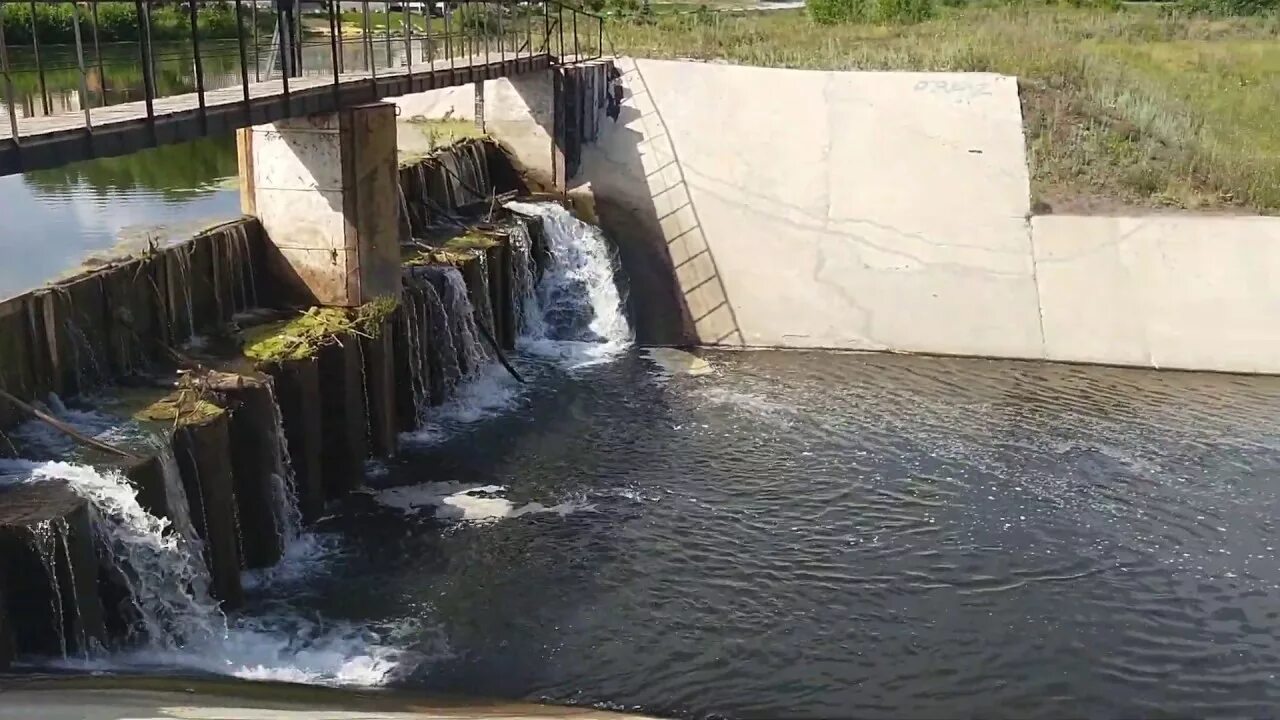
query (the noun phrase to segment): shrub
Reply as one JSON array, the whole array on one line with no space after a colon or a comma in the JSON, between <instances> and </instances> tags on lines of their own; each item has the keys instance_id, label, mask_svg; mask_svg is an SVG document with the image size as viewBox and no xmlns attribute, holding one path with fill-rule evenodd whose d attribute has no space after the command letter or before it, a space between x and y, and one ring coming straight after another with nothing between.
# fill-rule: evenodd
<instances>
[{"instance_id":1,"label":"shrub","mask_svg":"<svg viewBox=\"0 0 1280 720\"><path fill-rule=\"evenodd\" d=\"M1273 14L1280 14L1280 0L1179 0L1178 4L1180 8L1191 13L1218 16L1253 16Z\"/></svg>"},{"instance_id":2,"label":"shrub","mask_svg":"<svg viewBox=\"0 0 1280 720\"><path fill-rule=\"evenodd\" d=\"M832 24L853 22L885 24L892 23L915 23L931 18L934 13L933 0L807 0L808 11L813 20L821 24Z\"/></svg>"},{"instance_id":3,"label":"shrub","mask_svg":"<svg viewBox=\"0 0 1280 720\"><path fill-rule=\"evenodd\" d=\"M101 42L137 41L139 35L139 24L134 2L109 2L98 5L98 37ZM35 5L34 27L40 43L63 44L74 42L74 22L70 3L44 4ZM190 12L177 3L154 6L151 12L151 28L153 41L190 39ZM238 32L234 6L229 2L200 5L198 21L201 36L211 38L234 38ZM4 4L0 20L7 44L32 45L32 13L30 4ZM80 16L82 38L87 42L92 38L92 14L87 8L82 8ZM263 18L270 18L270 13L263 13Z\"/></svg>"}]
</instances>

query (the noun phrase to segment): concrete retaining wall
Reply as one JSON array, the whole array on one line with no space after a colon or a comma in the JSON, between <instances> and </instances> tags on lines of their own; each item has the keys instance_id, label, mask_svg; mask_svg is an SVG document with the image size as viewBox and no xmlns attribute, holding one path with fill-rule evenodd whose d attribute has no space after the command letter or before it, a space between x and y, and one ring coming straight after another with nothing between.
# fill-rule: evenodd
<instances>
[{"instance_id":1,"label":"concrete retaining wall","mask_svg":"<svg viewBox=\"0 0 1280 720\"><path fill-rule=\"evenodd\" d=\"M641 343L884 350L1248 372L1280 372L1280 345L1270 335L1280 323L1280 219L1175 215L1134 218L1030 217L1028 175L1016 78L988 74L812 72L697 63L617 60L625 95L618 122L604 122L597 144L586 146L573 197L619 245Z\"/></svg>"},{"instance_id":2,"label":"concrete retaining wall","mask_svg":"<svg viewBox=\"0 0 1280 720\"><path fill-rule=\"evenodd\" d=\"M1044 357L1051 360L1256 373L1280 373L1280 218L1240 217L1195 217L1177 215L1134 218L1044 216L1032 219L1032 234L1044 335Z\"/></svg>"}]
</instances>

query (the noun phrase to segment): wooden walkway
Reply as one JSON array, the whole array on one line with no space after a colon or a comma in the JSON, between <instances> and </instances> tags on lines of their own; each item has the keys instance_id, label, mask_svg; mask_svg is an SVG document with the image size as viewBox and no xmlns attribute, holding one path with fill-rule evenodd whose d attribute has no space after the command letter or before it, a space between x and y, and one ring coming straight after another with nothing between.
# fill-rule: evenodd
<instances>
[{"instance_id":1,"label":"wooden walkway","mask_svg":"<svg viewBox=\"0 0 1280 720\"><path fill-rule=\"evenodd\" d=\"M203 110L196 92L159 98L153 101L154 119L149 121L144 100L90 110L91 129L85 127L84 111L18 120L18 138L14 138L7 116L0 115L0 176L57 166L91 158L126 154L149 147L192 140L203 136L229 133L235 129L372 102L385 98L545 69L552 63L550 54L521 54L495 51L488 56L459 57L382 70L374 76L364 71L340 74L337 84L331 75L290 78L288 96L280 79L249 84L249 101L245 102L243 85L205 92Z\"/></svg>"}]
</instances>

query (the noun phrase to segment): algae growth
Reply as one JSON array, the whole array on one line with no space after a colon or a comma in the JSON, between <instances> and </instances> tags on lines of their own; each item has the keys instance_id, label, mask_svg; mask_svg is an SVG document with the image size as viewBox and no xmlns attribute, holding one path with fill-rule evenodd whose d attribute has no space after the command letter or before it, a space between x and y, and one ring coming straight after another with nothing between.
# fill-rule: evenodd
<instances>
[{"instance_id":1,"label":"algae growth","mask_svg":"<svg viewBox=\"0 0 1280 720\"><path fill-rule=\"evenodd\" d=\"M459 266L476 259L487 249L498 246L502 242L497 234L486 233L472 229L461 235L451 238L440 246L416 250L402 261L405 266L417 266L439 264Z\"/></svg>"},{"instance_id":2,"label":"algae growth","mask_svg":"<svg viewBox=\"0 0 1280 720\"><path fill-rule=\"evenodd\" d=\"M177 426L200 425L216 418L226 411L206 399L203 394L193 389L183 389L143 408L134 414L135 418L142 421L171 423Z\"/></svg>"},{"instance_id":3,"label":"algae growth","mask_svg":"<svg viewBox=\"0 0 1280 720\"><path fill-rule=\"evenodd\" d=\"M338 341L344 336L353 334L368 337L377 337L384 322L396 308L396 300L387 296L353 309L329 307L313 307L291 320L257 326L243 331L244 354L257 362L274 363L311 358L322 348Z\"/></svg>"}]
</instances>

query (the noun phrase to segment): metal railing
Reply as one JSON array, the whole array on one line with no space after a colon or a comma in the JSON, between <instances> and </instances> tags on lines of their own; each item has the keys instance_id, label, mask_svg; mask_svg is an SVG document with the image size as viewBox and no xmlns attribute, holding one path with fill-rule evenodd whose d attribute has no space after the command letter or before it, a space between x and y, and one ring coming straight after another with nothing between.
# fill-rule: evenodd
<instances>
[{"instance_id":1,"label":"metal railing","mask_svg":"<svg viewBox=\"0 0 1280 720\"><path fill-rule=\"evenodd\" d=\"M376 89L379 78L482 67L548 56L552 64L573 64L602 57L605 18L557 0L411 2L403 0L366 0L362 2L241 0L0 0L0 103L7 118L8 139L0 130L0 142L22 143L23 130L46 118L78 117L85 131L112 119L102 109L129 102L143 102L147 121L155 123L158 103L176 96L195 96L194 108L207 129L209 104L243 103L247 114L255 97L283 95L286 105L293 93L331 82L337 98L341 86L367 79Z\"/></svg>"}]
</instances>

